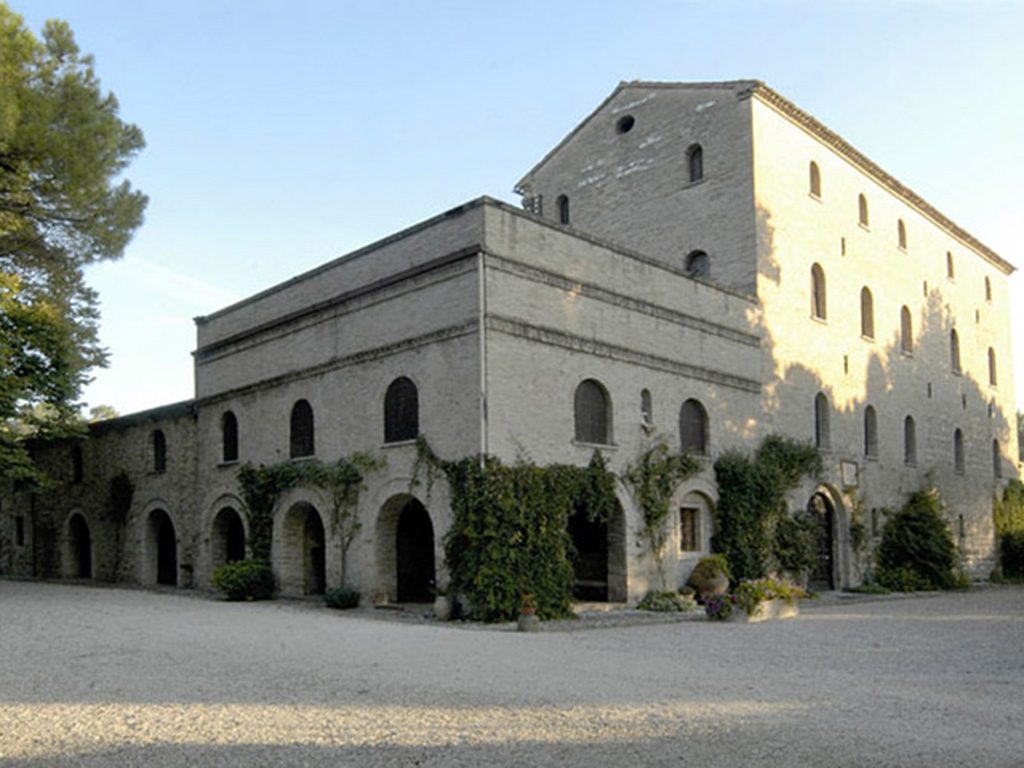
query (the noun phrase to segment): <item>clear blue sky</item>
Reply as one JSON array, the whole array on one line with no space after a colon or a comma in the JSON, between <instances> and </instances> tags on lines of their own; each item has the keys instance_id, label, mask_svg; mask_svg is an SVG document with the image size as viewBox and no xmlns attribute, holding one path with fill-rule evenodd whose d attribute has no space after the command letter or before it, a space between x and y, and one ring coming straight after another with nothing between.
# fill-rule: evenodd
<instances>
[{"instance_id":1,"label":"clear blue sky","mask_svg":"<svg viewBox=\"0 0 1024 768\"><path fill-rule=\"evenodd\" d=\"M278 2L191 0L164 3L103 0L7 0L36 33L50 16L68 19L83 50L93 53L103 86L119 96L123 117L144 129L148 145L126 175L151 198L146 221L122 261L90 269L89 278L102 298L102 337L112 361L85 393L88 404L109 403L123 413L192 397L193 318L483 193L518 203L510 189L523 173L610 92L621 79L684 80L761 79L818 118L1008 260L1024 267L1021 230L1024 164L1024 2L533 2ZM1024 406L1024 290L1019 273L1014 283L1018 407Z\"/></svg>"}]
</instances>

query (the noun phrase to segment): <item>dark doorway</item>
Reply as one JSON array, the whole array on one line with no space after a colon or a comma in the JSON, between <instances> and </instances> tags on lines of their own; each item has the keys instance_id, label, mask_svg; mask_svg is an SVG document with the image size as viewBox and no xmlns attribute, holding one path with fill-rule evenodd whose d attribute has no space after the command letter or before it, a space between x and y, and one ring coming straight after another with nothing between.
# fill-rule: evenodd
<instances>
[{"instance_id":1,"label":"dark doorway","mask_svg":"<svg viewBox=\"0 0 1024 768\"><path fill-rule=\"evenodd\" d=\"M609 596L608 583L608 527L606 522L589 519L586 509L579 508L569 517L568 528L573 547L575 551L573 555L574 583L573 594L576 599L584 601L607 601Z\"/></svg>"},{"instance_id":2,"label":"dark doorway","mask_svg":"<svg viewBox=\"0 0 1024 768\"><path fill-rule=\"evenodd\" d=\"M70 548L72 559L72 566L70 575L75 578L82 578L87 579L92 578L91 536L87 522L81 515L76 514L71 519L69 524Z\"/></svg>"},{"instance_id":3,"label":"dark doorway","mask_svg":"<svg viewBox=\"0 0 1024 768\"><path fill-rule=\"evenodd\" d=\"M809 577L809 585L812 589L821 590L831 590L835 589L834 570L834 509L830 500L823 493L816 493L810 500L808 504L808 511L818 524L818 556L816 565Z\"/></svg>"},{"instance_id":4,"label":"dark doorway","mask_svg":"<svg viewBox=\"0 0 1024 768\"><path fill-rule=\"evenodd\" d=\"M157 573L156 580L157 584L177 586L177 554L176 535L173 523L165 511L157 510L151 514L151 525L154 529L155 533L157 564Z\"/></svg>"},{"instance_id":5,"label":"dark doorway","mask_svg":"<svg viewBox=\"0 0 1024 768\"><path fill-rule=\"evenodd\" d=\"M214 521L212 533L212 561L214 569L227 563L245 560L245 533L242 521L238 513L232 507L224 507L218 513Z\"/></svg>"},{"instance_id":6,"label":"dark doorway","mask_svg":"<svg viewBox=\"0 0 1024 768\"><path fill-rule=\"evenodd\" d=\"M306 594L324 594L326 586L325 530L319 514L312 508L307 508L304 543L306 555L306 563L305 590Z\"/></svg>"},{"instance_id":7,"label":"dark doorway","mask_svg":"<svg viewBox=\"0 0 1024 768\"><path fill-rule=\"evenodd\" d=\"M434 533L431 520L426 510L419 501L411 499L403 508L399 515L396 538L397 583L397 602L425 603L434 601L433 591L435 575Z\"/></svg>"}]
</instances>

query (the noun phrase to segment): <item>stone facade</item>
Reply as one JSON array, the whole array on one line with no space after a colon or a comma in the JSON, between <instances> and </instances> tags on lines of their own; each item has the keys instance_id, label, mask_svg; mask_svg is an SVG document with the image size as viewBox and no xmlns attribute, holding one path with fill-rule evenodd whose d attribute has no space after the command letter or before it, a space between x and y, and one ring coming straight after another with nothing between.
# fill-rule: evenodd
<instances>
[{"instance_id":1,"label":"stone facade","mask_svg":"<svg viewBox=\"0 0 1024 768\"><path fill-rule=\"evenodd\" d=\"M346 580L374 599L419 599L427 586L445 581L442 539L451 522L444 484L429 493L414 484L415 441L387 433L392 387L414 392L416 428L445 459L486 452L504 459L585 464L596 447L619 473L659 438L676 448L696 430L705 468L677 490L665 563L670 583L679 585L710 542L710 510L717 496L711 464L723 450L751 448L773 431L821 443L826 473L793 493L793 509L814 503L831 531L822 574L836 588L860 582L865 558L850 546L850 521L861 509L873 534L911 491L933 482L945 498L967 567L982 576L992 563L991 496L1017 469L1007 278L1013 268L792 104L757 82L705 84L624 83L518 184L527 211L481 197L197 321L195 400L95 425L82 443L39 446L37 456L60 484L53 493L6 493L0 505L0 573L208 587L215 566L251 551L249 524L237 479L239 466L336 459L360 451L384 458L387 468L369 476L357 510L362 526L348 556ZM283 495L274 511L272 561L283 594L319 592L341 581L341 542L321 492L300 486ZM619 484L620 515L602 531L600 590L609 600L635 600L655 585L655 568L636 545L641 516L626 487ZM609 427L599 440L581 437L574 404L585 386L603 396ZM117 526L110 499L111 478L123 471L135 488L124 528ZM900 322L905 307L913 324L914 342L904 350ZM312 415L295 454L296 413ZM858 196L866 198L870 221L858 224ZM905 444L907 416L915 426L913 456ZM154 456L156 429L164 435L164 462ZM954 328L961 355L957 371L950 361ZM82 450L81 481L74 479L75 450ZM870 293L870 325L863 318L865 287ZM820 280L815 304L812 273Z\"/></svg>"}]
</instances>

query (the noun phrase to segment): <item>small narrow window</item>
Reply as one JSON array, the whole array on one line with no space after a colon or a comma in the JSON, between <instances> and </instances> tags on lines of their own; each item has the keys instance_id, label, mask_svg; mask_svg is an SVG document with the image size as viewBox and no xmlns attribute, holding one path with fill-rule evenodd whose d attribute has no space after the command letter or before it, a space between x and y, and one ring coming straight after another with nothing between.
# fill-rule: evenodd
<instances>
[{"instance_id":1,"label":"small narrow window","mask_svg":"<svg viewBox=\"0 0 1024 768\"><path fill-rule=\"evenodd\" d=\"M652 399L650 391L646 388L641 391L641 422L644 427L653 427L653 410Z\"/></svg>"},{"instance_id":2,"label":"small narrow window","mask_svg":"<svg viewBox=\"0 0 1024 768\"><path fill-rule=\"evenodd\" d=\"M955 278L955 273L953 256L951 252L947 250L946 254L947 278L951 280Z\"/></svg>"},{"instance_id":3,"label":"small narrow window","mask_svg":"<svg viewBox=\"0 0 1024 768\"><path fill-rule=\"evenodd\" d=\"M689 399L683 403L680 412L680 428L681 450L688 451L705 456L708 452L709 425L707 412L703 405L696 399Z\"/></svg>"},{"instance_id":4,"label":"small narrow window","mask_svg":"<svg viewBox=\"0 0 1024 768\"><path fill-rule=\"evenodd\" d=\"M865 227L869 226L869 216L867 199L864 194L860 194L858 198L858 210L859 224Z\"/></svg>"},{"instance_id":5,"label":"small narrow window","mask_svg":"<svg viewBox=\"0 0 1024 768\"><path fill-rule=\"evenodd\" d=\"M294 405L291 413L290 424L290 458L297 458L315 455L314 427L314 420L312 408L306 400L299 400Z\"/></svg>"},{"instance_id":6,"label":"small narrow window","mask_svg":"<svg viewBox=\"0 0 1024 768\"><path fill-rule=\"evenodd\" d=\"M873 307L873 297L869 288L864 286L861 292L861 335L866 338L873 339L875 334L874 330Z\"/></svg>"},{"instance_id":7,"label":"small narrow window","mask_svg":"<svg viewBox=\"0 0 1024 768\"><path fill-rule=\"evenodd\" d=\"M998 385L998 380L996 358L996 354L993 348L989 346L988 351L988 361L989 385L994 387Z\"/></svg>"},{"instance_id":8,"label":"small narrow window","mask_svg":"<svg viewBox=\"0 0 1024 768\"><path fill-rule=\"evenodd\" d=\"M166 441L164 433L158 429L152 432L151 439L153 462L153 471L157 473L162 473L166 471Z\"/></svg>"},{"instance_id":9,"label":"small narrow window","mask_svg":"<svg viewBox=\"0 0 1024 768\"><path fill-rule=\"evenodd\" d=\"M559 223L563 225L568 225L570 221L569 198L565 195L560 195L556 200L559 219Z\"/></svg>"},{"instance_id":10,"label":"small narrow window","mask_svg":"<svg viewBox=\"0 0 1024 768\"><path fill-rule=\"evenodd\" d=\"M23 516L15 516L14 521L14 535L15 545L21 547L25 546L25 522Z\"/></svg>"},{"instance_id":11,"label":"small narrow window","mask_svg":"<svg viewBox=\"0 0 1024 768\"><path fill-rule=\"evenodd\" d=\"M685 552L693 552L699 550L698 532L698 519L701 511L695 507L684 506L680 508L680 551Z\"/></svg>"},{"instance_id":12,"label":"small narrow window","mask_svg":"<svg viewBox=\"0 0 1024 768\"><path fill-rule=\"evenodd\" d=\"M415 384L408 378L403 376L396 379L389 385L385 395L384 411L385 421L385 443L401 442L416 439L419 435L418 410L418 391Z\"/></svg>"},{"instance_id":13,"label":"small narrow window","mask_svg":"<svg viewBox=\"0 0 1024 768\"><path fill-rule=\"evenodd\" d=\"M574 397L575 439L580 442L602 445L611 444L611 401L603 385L593 379L586 379L577 386Z\"/></svg>"},{"instance_id":14,"label":"small narrow window","mask_svg":"<svg viewBox=\"0 0 1024 768\"><path fill-rule=\"evenodd\" d=\"M84 470L83 453L81 445L76 444L71 447L72 479L72 483L79 484L83 482L84 476Z\"/></svg>"},{"instance_id":15,"label":"small narrow window","mask_svg":"<svg viewBox=\"0 0 1024 768\"><path fill-rule=\"evenodd\" d=\"M873 406L868 405L865 411L864 418L864 452L866 457L871 458L877 458L878 454L877 419L877 415Z\"/></svg>"},{"instance_id":16,"label":"small narrow window","mask_svg":"<svg viewBox=\"0 0 1024 768\"><path fill-rule=\"evenodd\" d=\"M906 250L907 246L907 239L905 223L902 219L899 219L897 228L898 242L898 247L903 250Z\"/></svg>"},{"instance_id":17,"label":"small narrow window","mask_svg":"<svg viewBox=\"0 0 1024 768\"><path fill-rule=\"evenodd\" d=\"M222 461L227 462L238 461L238 428L237 419L232 411L226 411L223 415L221 420L222 440Z\"/></svg>"},{"instance_id":18,"label":"small narrow window","mask_svg":"<svg viewBox=\"0 0 1024 768\"><path fill-rule=\"evenodd\" d=\"M824 394L819 392L815 397L814 406L814 414L815 420L814 424L815 446L820 449L827 449L830 443L829 404L827 398Z\"/></svg>"},{"instance_id":19,"label":"small narrow window","mask_svg":"<svg viewBox=\"0 0 1024 768\"><path fill-rule=\"evenodd\" d=\"M950 330L949 342L950 354L950 361L951 371L957 374L961 374L961 364L959 338L956 329L954 328Z\"/></svg>"},{"instance_id":20,"label":"small narrow window","mask_svg":"<svg viewBox=\"0 0 1024 768\"><path fill-rule=\"evenodd\" d=\"M816 163L812 161L809 165L809 191L812 196L820 199L821 195L821 178L819 169Z\"/></svg>"},{"instance_id":21,"label":"small narrow window","mask_svg":"<svg viewBox=\"0 0 1024 768\"><path fill-rule=\"evenodd\" d=\"M908 307L904 305L901 309L900 320L900 348L902 353L908 355L913 355L913 337L912 318L911 313Z\"/></svg>"},{"instance_id":22,"label":"small narrow window","mask_svg":"<svg viewBox=\"0 0 1024 768\"><path fill-rule=\"evenodd\" d=\"M710 277L710 272L709 257L705 251L696 250L689 253L686 259L686 270L688 274L694 277L706 279Z\"/></svg>"},{"instance_id":23,"label":"small narrow window","mask_svg":"<svg viewBox=\"0 0 1024 768\"><path fill-rule=\"evenodd\" d=\"M966 538L966 528L965 519L963 514L958 514L958 536L961 540Z\"/></svg>"},{"instance_id":24,"label":"small narrow window","mask_svg":"<svg viewBox=\"0 0 1024 768\"><path fill-rule=\"evenodd\" d=\"M923 286L923 295L926 299L928 296L928 285L927 281L923 281L922 288Z\"/></svg>"},{"instance_id":25,"label":"small narrow window","mask_svg":"<svg viewBox=\"0 0 1024 768\"><path fill-rule=\"evenodd\" d=\"M689 180L691 183L703 179L703 151L700 144L692 144L687 151L687 163Z\"/></svg>"},{"instance_id":26,"label":"small narrow window","mask_svg":"<svg viewBox=\"0 0 1024 768\"><path fill-rule=\"evenodd\" d=\"M999 442L997 439L993 439L992 444L993 472L996 479L1000 479L1002 475L1002 460Z\"/></svg>"},{"instance_id":27,"label":"small narrow window","mask_svg":"<svg viewBox=\"0 0 1024 768\"><path fill-rule=\"evenodd\" d=\"M909 466L914 466L917 462L916 429L915 421L912 416L908 415L905 419L904 424L904 463Z\"/></svg>"},{"instance_id":28,"label":"small narrow window","mask_svg":"<svg viewBox=\"0 0 1024 768\"><path fill-rule=\"evenodd\" d=\"M962 430L958 427L954 433L954 467L956 474L962 475L965 473L964 442Z\"/></svg>"},{"instance_id":29,"label":"small narrow window","mask_svg":"<svg viewBox=\"0 0 1024 768\"><path fill-rule=\"evenodd\" d=\"M827 318L827 301L825 275L823 269L819 264L815 263L812 267L811 272L811 309L812 317L823 320Z\"/></svg>"},{"instance_id":30,"label":"small narrow window","mask_svg":"<svg viewBox=\"0 0 1024 768\"><path fill-rule=\"evenodd\" d=\"M992 302L992 295L991 280L987 275L984 279L984 293L986 302Z\"/></svg>"}]
</instances>

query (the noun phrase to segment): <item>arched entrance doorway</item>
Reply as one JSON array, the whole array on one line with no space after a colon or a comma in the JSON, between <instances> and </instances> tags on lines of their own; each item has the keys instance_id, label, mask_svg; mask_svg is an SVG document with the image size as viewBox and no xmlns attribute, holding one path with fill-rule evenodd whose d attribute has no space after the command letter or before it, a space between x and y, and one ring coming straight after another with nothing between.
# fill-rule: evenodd
<instances>
[{"instance_id":1,"label":"arched entrance doorway","mask_svg":"<svg viewBox=\"0 0 1024 768\"><path fill-rule=\"evenodd\" d=\"M167 512L161 509L156 509L149 515L147 536L149 544L148 548L151 558L155 558L154 580L156 584L176 586L178 582L177 542L174 525Z\"/></svg>"},{"instance_id":2,"label":"arched entrance doorway","mask_svg":"<svg viewBox=\"0 0 1024 768\"><path fill-rule=\"evenodd\" d=\"M426 509L419 501L413 498L404 505L399 513L395 538L397 575L397 601L418 603L432 602L434 598L435 574L434 534L432 522Z\"/></svg>"},{"instance_id":3,"label":"arched entrance doorway","mask_svg":"<svg viewBox=\"0 0 1024 768\"><path fill-rule=\"evenodd\" d=\"M245 559L245 530L239 513L231 507L222 507L214 518L211 534L211 566L215 569L227 563L238 561Z\"/></svg>"},{"instance_id":4,"label":"arched entrance doorway","mask_svg":"<svg viewBox=\"0 0 1024 768\"><path fill-rule=\"evenodd\" d=\"M573 550L570 554L574 571L573 597L582 601L610 601L617 602L626 600L625 524L621 506L617 505L607 521L592 518L585 507L578 507L568 519L568 528Z\"/></svg>"},{"instance_id":5,"label":"arched entrance doorway","mask_svg":"<svg viewBox=\"0 0 1024 768\"><path fill-rule=\"evenodd\" d=\"M821 492L816 492L808 502L807 510L810 515L817 523L817 531L818 555L816 564L809 576L809 585L812 589L821 590L835 590L835 508L828 496Z\"/></svg>"},{"instance_id":6,"label":"arched entrance doorway","mask_svg":"<svg viewBox=\"0 0 1024 768\"><path fill-rule=\"evenodd\" d=\"M319 512L310 504L302 502L293 506L288 512L284 520L282 534L282 545L278 563L281 582L281 591L286 594L299 595L324 594L326 586L325 530Z\"/></svg>"},{"instance_id":7,"label":"arched entrance doorway","mask_svg":"<svg viewBox=\"0 0 1024 768\"><path fill-rule=\"evenodd\" d=\"M69 547L68 551L69 557L69 563L66 572L69 577L88 579L92 578L92 550L90 530L87 522L81 514L73 514L69 520L68 527Z\"/></svg>"}]
</instances>

